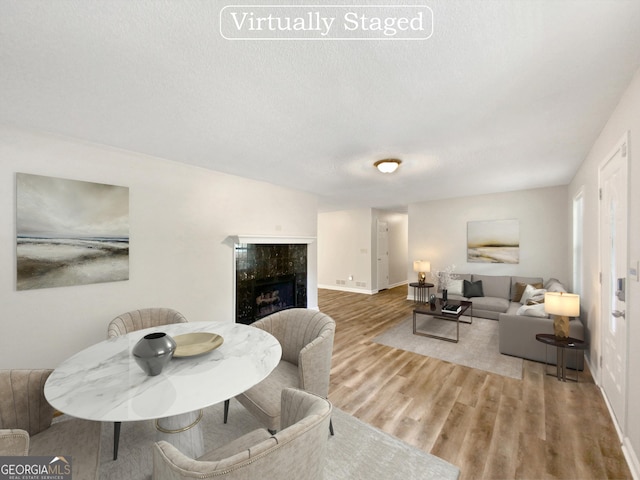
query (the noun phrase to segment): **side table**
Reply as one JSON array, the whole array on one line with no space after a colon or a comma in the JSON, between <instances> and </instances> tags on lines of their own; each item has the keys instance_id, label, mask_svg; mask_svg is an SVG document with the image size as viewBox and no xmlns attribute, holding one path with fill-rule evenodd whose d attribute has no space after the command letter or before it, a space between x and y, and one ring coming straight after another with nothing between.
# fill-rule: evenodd
<instances>
[{"instance_id":1,"label":"side table","mask_svg":"<svg viewBox=\"0 0 640 480\"><path fill-rule=\"evenodd\" d=\"M574 350L576 357L576 364L577 366L578 352L588 349L588 343L582 340L571 337L558 337L552 334L542 334L536 334L536 340L545 344L546 347L551 346L556 347L556 353L557 357L556 362L556 376L559 381L567 381L566 370L566 350ZM576 379L568 379L570 380L578 382L578 370L576 370ZM545 365L549 365L546 363L547 355L545 349Z\"/></svg>"},{"instance_id":2,"label":"side table","mask_svg":"<svg viewBox=\"0 0 640 480\"><path fill-rule=\"evenodd\" d=\"M425 283L413 282L409 284L414 290L414 303L419 303L423 304L429 301L430 288L434 287L434 283Z\"/></svg>"}]
</instances>

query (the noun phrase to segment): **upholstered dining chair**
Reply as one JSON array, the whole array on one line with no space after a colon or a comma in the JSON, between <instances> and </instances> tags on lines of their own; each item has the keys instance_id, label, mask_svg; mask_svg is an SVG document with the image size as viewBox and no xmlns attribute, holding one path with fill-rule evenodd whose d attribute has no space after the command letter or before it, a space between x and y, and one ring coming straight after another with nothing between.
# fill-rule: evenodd
<instances>
[{"instance_id":1,"label":"upholstered dining chair","mask_svg":"<svg viewBox=\"0 0 640 480\"><path fill-rule=\"evenodd\" d=\"M107 334L108 338L114 338L135 331L157 326L179 323L188 323L187 319L178 311L168 308L154 307L156 308L147 308L126 312L116 317L109 323ZM114 422L114 441L113 460L117 459L119 439L121 426L121 422Z\"/></svg>"},{"instance_id":2,"label":"upholstered dining chair","mask_svg":"<svg viewBox=\"0 0 640 480\"><path fill-rule=\"evenodd\" d=\"M179 323L186 323L187 319L178 311L168 308L145 308L124 313L116 317L109 323L108 330L108 338L120 336L135 331L151 327Z\"/></svg>"},{"instance_id":3,"label":"upholstered dining chair","mask_svg":"<svg viewBox=\"0 0 640 480\"><path fill-rule=\"evenodd\" d=\"M319 480L323 478L323 474L328 436L327 427L330 421L332 406L326 399L304 391L288 388L281 391L282 430L274 435L263 429L257 429L219 448L206 453L197 459L190 458L181 453L176 447L165 441L156 442L153 447L153 480L173 480L220 477L230 480L262 480L267 479L290 480Z\"/></svg>"},{"instance_id":4,"label":"upholstered dining chair","mask_svg":"<svg viewBox=\"0 0 640 480\"><path fill-rule=\"evenodd\" d=\"M71 455L72 475L74 480L98 479L100 452L101 423L64 416L52 424L54 410L44 397L44 386L52 370L47 369L15 370L0 370L0 456L48 456L55 457L63 455Z\"/></svg>"},{"instance_id":5,"label":"upholstered dining chair","mask_svg":"<svg viewBox=\"0 0 640 480\"><path fill-rule=\"evenodd\" d=\"M282 349L282 357L279 363L266 379L235 398L274 434L280 427L280 392L287 387L297 388L313 393L323 398L328 397L331 360L335 330L335 322L331 317L318 311L302 308L293 308L277 312L251 324L270 333L280 342ZM224 404L224 423L228 422L229 399ZM330 430L333 435L333 426L330 421Z\"/></svg>"}]
</instances>

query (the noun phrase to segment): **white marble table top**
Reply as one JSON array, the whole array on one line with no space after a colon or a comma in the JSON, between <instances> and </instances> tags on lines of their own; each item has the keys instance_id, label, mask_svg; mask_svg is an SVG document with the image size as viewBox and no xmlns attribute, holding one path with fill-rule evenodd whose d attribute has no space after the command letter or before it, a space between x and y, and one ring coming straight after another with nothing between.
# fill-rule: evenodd
<instances>
[{"instance_id":1,"label":"white marble table top","mask_svg":"<svg viewBox=\"0 0 640 480\"><path fill-rule=\"evenodd\" d=\"M137 331L96 344L67 359L54 371L46 382L44 393L49 403L58 410L74 417L97 421L130 421L154 419L191 412L229 399L260 382L273 370L280 360L282 351L279 342L270 334L260 329L241 324L216 322L197 322L167 325ZM130 351L145 334L161 331L173 336L193 332L208 332L220 334L225 341L217 349L199 356L172 359L159 376L147 376L136 363Z\"/></svg>"}]
</instances>

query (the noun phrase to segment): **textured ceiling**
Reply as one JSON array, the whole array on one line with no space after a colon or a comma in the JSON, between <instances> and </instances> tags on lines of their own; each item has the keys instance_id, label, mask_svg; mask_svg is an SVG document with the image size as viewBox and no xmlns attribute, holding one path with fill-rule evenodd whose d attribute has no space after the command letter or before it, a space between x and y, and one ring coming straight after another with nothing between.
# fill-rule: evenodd
<instances>
[{"instance_id":1,"label":"textured ceiling","mask_svg":"<svg viewBox=\"0 0 640 480\"><path fill-rule=\"evenodd\" d=\"M232 3L207 0L0 0L0 122L25 128L48 131L311 192L319 196L321 210L367 207L396 209L422 200L568 184L640 65L640 2L636 0L594 0L482 1L420 0L433 10L433 36L423 41L230 41L219 34L219 11ZM397 173L385 176L373 170L372 162L390 155L404 160ZM379 1L388 5L403 2Z\"/></svg>"}]
</instances>

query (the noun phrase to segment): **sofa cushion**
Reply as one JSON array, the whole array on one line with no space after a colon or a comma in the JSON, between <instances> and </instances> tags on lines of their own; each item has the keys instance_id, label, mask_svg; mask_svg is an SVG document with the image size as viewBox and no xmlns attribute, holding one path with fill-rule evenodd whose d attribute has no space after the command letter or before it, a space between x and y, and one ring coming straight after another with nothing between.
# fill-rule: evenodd
<instances>
[{"instance_id":1,"label":"sofa cushion","mask_svg":"<svg viewBox=\"0 0 640 480\"><path fill-rule=\"evenodd\" d=\"M482 310L502 313L507 311L509 307L510 303L508 299L501 298L495 297L490 297L486 296L484 297L475 297L471 300L473 304L474 314L476 310Z\"/></svg>"},{"instance_id":2,"label":"sofa cushion","mask_svg":"<svg viewBox=\"0 0 640 480\"><path fill-rule=\"evenodd\" d=\"M502 276L484 275L472 274L472 281L482 281L484 296L487 297L497 297L508 300L510 299L511 277L509 276ZM506 308L502 311L506 310Z\"/></svg>"},{"instance_id":3,"label":"sofa cushion","mask_svg":"<svg viewBox=\"0 0 640 480\"><path fill-rule=\"evenodd\" d=\"M553 292L560 292L567 293L567 291L563 284L558 280L554 278L550 278L543 287L548 291Z\"/></svg>"},{"instance_id":4,"label":"sofa cushion","mask_svg":"<svg viewBox=\"0 0 640 480\"><path fill-rule=\"evenodd\" d=\"M477 297L484 297L482 281L471 282L467 280L464 280L463 292L463 296L468 298Z\"/></svg>"}]
</instances>

